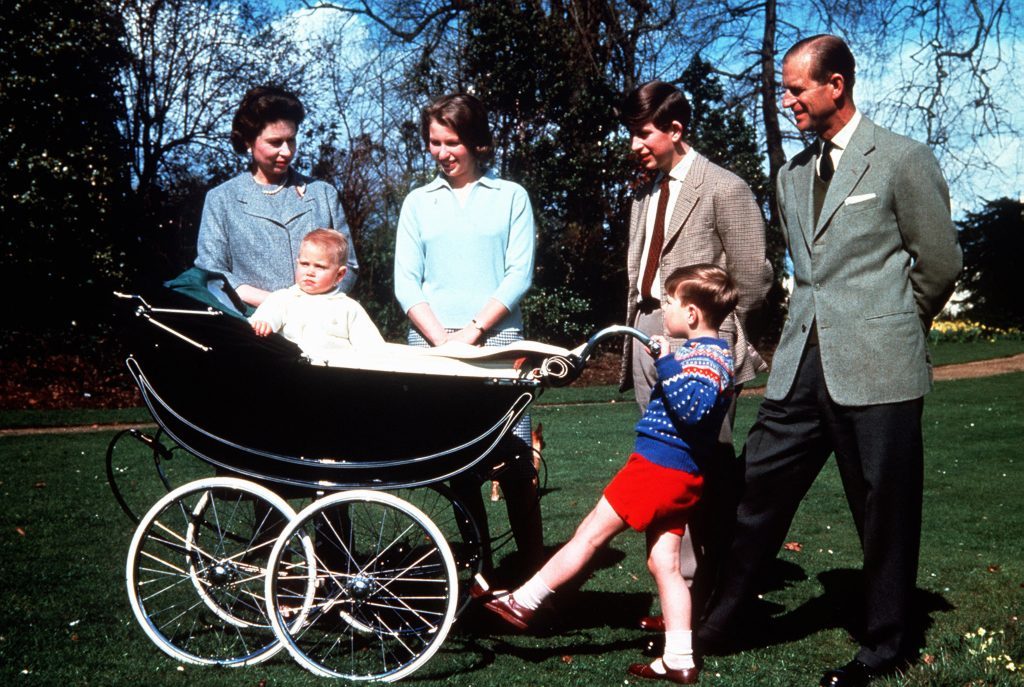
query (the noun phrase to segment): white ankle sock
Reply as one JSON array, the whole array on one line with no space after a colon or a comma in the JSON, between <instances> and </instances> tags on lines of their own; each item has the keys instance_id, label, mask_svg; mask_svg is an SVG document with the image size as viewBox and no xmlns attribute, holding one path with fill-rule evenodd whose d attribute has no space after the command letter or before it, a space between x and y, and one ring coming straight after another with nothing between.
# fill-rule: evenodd
<instances>
[{"instance_id":1,"label":"white ankle sock","mask_svg":"<svg viewBox=\"0 0 1024 687\"><path fill-rule=\"evenodd\" d=\"M547 598L554 593L543 581L538 573L533 576L524 584L513 593L515 601L520 605L530 610L535 610L541 606Z\"/></svg>"},{"instance_id":2,"label":"white ankle sock","mask_svg":"<svg viewBox=\"0 0 1024 687\"><path fill-rule=\"evenodd\" d=\"M692 646L692 630L678 630L665 633L665 649L663 659L664 665L668 668L675 670L695 668Z\"/></svg>"}]
</instances>

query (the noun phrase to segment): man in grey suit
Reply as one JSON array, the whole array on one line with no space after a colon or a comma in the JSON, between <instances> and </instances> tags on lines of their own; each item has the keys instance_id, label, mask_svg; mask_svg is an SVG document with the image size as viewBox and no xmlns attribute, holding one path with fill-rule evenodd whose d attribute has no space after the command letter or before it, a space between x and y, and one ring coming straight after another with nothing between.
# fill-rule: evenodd
<instances>
[{"instance_id":1,"label":"man in grey suit","mask_svg":"<svg viewBox=\"0 0 1024 687\"><path fill-rule=\"evenodd\" d=\"M627 266L628 276L627 323L649 335L665 335L661 307L665 297L663 283L676 269L699 263L712 263L726 269L738 287L739 301L735 311L723 322L719 335L730 344L734 358L736 386L752 379L763 363L749 344L745 328L748 315L760 306L771 283L772 269L765 255L765 230L762 214L748 185L736 175L710 162L685 141L692 111L684 95L671 84L653 80L635 89L623 103L621 119L631 134L631 148L645 168L658 174L649 188L645 188L632 205ZM714 515L716 502L725 505L731 521L732 506L726 497L718 498L717 490L728 479L720 474L735 458L732 443L733 404L723 425L714 459L706 472L705 496L683 543L682 574L691 581L700 567L693 595L698 606L703 596L702 581L714 582L716 558L711 548L722 541L721 533L712 526L724 517ZM648 404L657 376L652 355L626 338L620 379L622 391L633 387L642 413ZM643 618L640 626L657 631L662 630L661 617ZM670 338L674 350L683 341Z\"/></svg>"},{"instance_id":2,"label":"man in grey suit","mask_svg":"<svg viewBox=\"0 0 1024 687\"><path fill-rule=\"evenodd\" d=\"M819 139L785 164L776 181L780 215L794 270L794 289L763 402L745 446L745 483L731 549L719 585L697 637L709 651L737 626L740 607L756 593L758 580L781 546L799 503L833 451L862 545L865 616L860 648L852 662L824 674L820 684L827 687L861 686L901 665L915 649L908 629L919 554L923 471L921 424L923 397L932 384L925 339L931 322L951 294L963 262L950 212L947 187L934 156L925 146L877 126L858 112L853 101L855 61L847 45L835 36L819 35L798 42L782 60L783 106L791 109L799 130L816 133Z\"/></svg>"}]
</instances>

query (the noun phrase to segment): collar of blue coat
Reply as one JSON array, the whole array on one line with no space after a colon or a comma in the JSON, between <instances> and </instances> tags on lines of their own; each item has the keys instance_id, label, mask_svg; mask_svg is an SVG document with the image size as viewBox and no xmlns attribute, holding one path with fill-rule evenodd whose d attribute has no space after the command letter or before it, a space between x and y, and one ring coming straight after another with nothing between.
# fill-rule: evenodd
<instances>
[{"instance_id":1,"label":"collar of blue coat","mask_svg":"<svg viewBox=\"0 0 1024 687\"><path fill-rule=\"evenodd\" d=\"M439 174L435 179L423 187L425 192L431 192L443 189L453 190L448 180L443 174ZM475 182L485 187L496 189L500 187L500 180L490 172L486 172Z\"/></svg>"},{"instance_id":2,"label":"collar of blue coat","mask_svg":"<svg viewBox=\"0 0 1024 687\"><path fill-rule=\"evenodd\" d=\"M255 181L251 173L247 171L236 176L228 182L231 186L233 193L237 200L243 203L261 203L273 199L273 195L264 193L262 185ZM289 193L298 199L308 202L311 198L308 187L315 180L306 176L294 169L290 169L288 180L285 187L280 193Z\"/></svg>"}]
</instances>

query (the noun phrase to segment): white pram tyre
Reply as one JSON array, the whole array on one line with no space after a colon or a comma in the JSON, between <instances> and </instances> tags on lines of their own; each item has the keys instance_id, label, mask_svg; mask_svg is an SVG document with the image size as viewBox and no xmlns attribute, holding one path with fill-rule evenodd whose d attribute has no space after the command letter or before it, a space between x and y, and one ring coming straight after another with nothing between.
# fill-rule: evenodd
<instances>
[{"instance_id":1,"label":"white pram tyre","mask_svg":"<svg viewBox=\"0 0 1024 687\"><path fill-rule=\"evenodd\" d=\"M162 651L182 662L206 665L237 666L251 665L271 657L281 648L267 616L264 594L268 559L277 538L296 514L286 501L262 486L236 478L216 477L193 481L166 494L142 517L130 545L126 569L126 582L133 613L145 632ZM297 545L309 548L300 555L312 555L310 541L296 540ZM312 578L305 583L311 594Z\"/></svg>"},{"instance_id":2,"label":"white pram tyre","mask_svg":"<svg viewBox=\"0 0 1024 687\"><path fill-rule=\"evenodd\" d=\"M315 675L356 680L394 681L410 675L432 657L444 641L454 620L458 594L458 581L452 553L440 530L419 508L391 494L365 490L351 490L330 495L307 506L291 521L275 545L266 582L267 611L275 631L292 656ZM314 598L293 611L295 580L304 581L315 574ZM304 559L296 555L304 549L297 542L312 538L314 555ZM303 615L301 623L291 620L294 612Z\"/></svg>"}]
</instances>

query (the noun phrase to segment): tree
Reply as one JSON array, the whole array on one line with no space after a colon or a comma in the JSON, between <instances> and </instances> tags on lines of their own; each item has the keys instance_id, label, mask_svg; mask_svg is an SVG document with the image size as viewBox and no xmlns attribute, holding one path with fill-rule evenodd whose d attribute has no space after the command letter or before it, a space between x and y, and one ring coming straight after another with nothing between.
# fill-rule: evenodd
<instances>
[{"instance_id":1,"label":"tree","mask_svg":"<svg viewBox=\"0 0 1024 687\"><path fill-rule=\"evenodd\" d=\"M701 13L685 13L688 23L673 34L675 52L700 52L714 63L718 73L728 78L729 98L758 113L772 179L786 159L786 141L805 141L779 110L777 67L782 54L798 39L826 31L845 37L858 60L858 83L871 84L877 95L870 100L858 97L858 105L878 122L935 147L951 184L968 183L977 172L1000 173L988 149L1014 141L1021 136L1016 107L1008 103L1007 93L1021 93L1017 63L1024 27L1007 0L853 0L846 2L767 0L757 3L718 0L703 4ZM854 89L864 93L866 85Z\"/></svg>"},{"instance_id":2,"label":"tree","mask_svg":"<svg viewBox=\"0 0 1024 687\"><path fill-rule=\"evenodd\" d=\"M498 153L495 165L502 176L522 183L530 192L538 222L538 245L535 289L523 305L532 336L566 341L592 331L595 327L622 320L625 308L625 250L630 197L644 177L630 160L627 135L617 120L617 107L625 93L637 84L637 72L645 63L644 46L670 28L676 16L676 2L654 5L598 2L591 0L545 3L499 0L476 4L417 3L425 16L436 10L436 24L446 26L445 41L435 43L437 25L426 23L411 24L385 2L378 13L365 10L369 5L329 6L347 16L364 16L375 21L377 39L392 51L406 50L415 57L404 63L407 86L415 95L406 106L410 116L424 103L446 91L471 91L481 97L491 110ZM710 73L705 64L702 73L690 76L694 95L699 95L708 120L701 128L711 140L734 142L712 153L742 174L753 172L764 203L769 192L757 154L754 132L737 108L713 115L726 105L719 85L704 87ZM415 179L415 170L407 169L405 179Z\"/></svg>"},{"instance_id":3,"label":"tree","mask_svg":"<svg viewBox=\"0 0 1024 687\"><path fill-rule=\"evenodd\" d=\"M749 122L741 105L728 100L720 79L710 64L696 54L680 78L680 87L688 93L693 110L693 116L688 137L695 147L712 161L732 171L745 180L753 192L766 218L771 218L775 200L775 190L764 170L764 159L757 145L756 128ZM775 274L774 284L767 295L765 306L749 316L748 323L748 336L756 343L759 350L773 350L784 322L786 294L780 283L780 276L785 273L785 246L781 231L775 226L769 225L766 235L766 252Z\"/></svg>"},{"instance_id":4,"label":"tree","mask_svg":"<svg viewBox=\"0 0 1024 687\"><path fill-rule=\"evenodd\" d=\"M115 76L126 58L119 47L120 23L108 4L85 0L70 0L57 4L40 0L6 3L0 43L1 102L7 117L0 145L5 163L0 174L0 213L5 221L1 267L5 292L15 296L18 305L5 315L5 329L60 332L61 341L109 314L112 290L126 283L135 268L125 257L125 207L128 190L126 150L115 125L121 116Z\"/></svg>"},{"instance_id":5,"label":"tree","mask_svg":"<svg viewBox=\"0 0 1024 687\"><path fill-rule=\"evenodd\" d=\"M1019 296L1020 288L1016 262L1024 249L1024 203L1008 198L985 202L984 208L976 213L968 213L965 219L957 223L961 229L960 239L964 254L964 269L958 290L968 292L966 312L969 316L991 326L1024 328L1024 301Z\"/></svg>"},{"instance_id":6,"label":"tree","mask_svg":"<svg viewBox=\"0 0 1024 687\"><path fill-rule=\"evenodd\" d=\"M125 117L121 123L123 135L130 147L132 182L138 196L144 200L170 168L194 166L204 152L217 157L227 152L222 140L233 112L243 93L254 85L272 81L293 87L300 70L289 57L288 40L272 31L266 17L255 14L247 3L224 3L211 0L114 0L114 9L124 20L122 43L129 60L119 75Z\"/></svg>"},{"instance_id":7,"label":"tree","mask_svg":"<svg viewBox=\"0 0 1024 687\"><path fill-rule=\"evenodd\" d=\"M109 0L125 25L120 44L128 59L117 75L123 116L117 121L129 153L130 175L137 220L133 226L136 245L145 246L148 282L159 283L185 267L193 260L200 213L206 190L240 170L241 164L227 141L232 115L245 91L256 85L275 82L301 94L306 84L303 72L304 56L293 44L287 19L276 20L249 2L224 2L217 0Z\"/></svg>"},{"instance_id":8,"label":"tree","mask_svg":"<svg viewBox=\"0 0 1024 687\"><path fill-rule=\"evenodd\" d=\"M523 184L530 192L538 222L538 245L535 283L540 290L565 287L590 306L590 312L564 312L564 316L577 318L588 328L623 320L625 284L625 225L628 218L628 180L632 167L616 116L616 107L621 96L608 60L613 50L609 49L602 17L555 4L545 11L539 5L505 0L475 6L467 15L462 77L487 104L493 114L500 174ZM623 288L608 288L619 281Z\"/></svg>"}]
</instances>

